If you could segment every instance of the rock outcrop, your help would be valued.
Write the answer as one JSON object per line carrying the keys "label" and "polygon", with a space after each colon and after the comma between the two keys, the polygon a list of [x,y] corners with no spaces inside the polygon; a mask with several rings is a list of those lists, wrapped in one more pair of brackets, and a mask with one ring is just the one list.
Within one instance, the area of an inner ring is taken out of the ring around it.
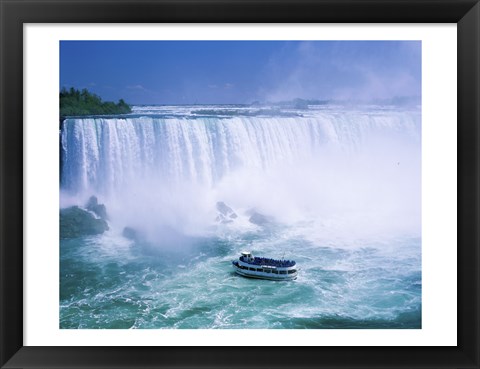
{"label": "rock outcrop", "polygon": [[75,238],[85,236],[101,234],[109,229],[107,222],[103,219],[98,219],[90,212],[77,206],[74,206],[60,210],[60,239]]}
{"label": "rock outcrop", "polygon": [[262,226],[263,226],[272,222],[273,220],[273,218],[262,214],[255,211],[253,211],[250,216],[249,221],[250,222],[257,225]]}
{"label": "rock outcrop", "polygon": [[104,204],[99,204],[96,196],[91,196],[86,205],[86,209],[91,211],[97,215],[99,217],[104,220],[107,220],[107,213],[106,208]]}
{"label": "rock outcrop", "polygon": [[221,201],[216,203],[216,208],[218,212],[218,214],[215,220],[220,223],[225,224],[232,223],[234,218],[235,219],[239,216],[234,212],[232,208],[231,208],[223,202],[222,203]]}
{"label": "rock outcrop", "polygon": [[133,228],[127,226],[126,228],[125,226],[122,232],[123,237],[124,237],[131,240],[138,241],[140,237],[138,231]]}

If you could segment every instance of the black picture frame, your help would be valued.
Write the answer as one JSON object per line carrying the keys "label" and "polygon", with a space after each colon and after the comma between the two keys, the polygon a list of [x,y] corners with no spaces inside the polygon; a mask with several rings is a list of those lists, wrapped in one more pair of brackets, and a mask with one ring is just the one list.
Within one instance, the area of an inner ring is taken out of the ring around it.
{"label": "black picture frame", "polygon": [[[62,0],[0,0],[1,31],[0,120],[0,258],[0,367],[6,368],[293,368],[479,368],[479,225],[479,203],[480,43],[480,5],[478,0],[263,0],[256,1],[224,0]],[[458,259],[458,330],[457,347],[23,347],[23,340],[23,151],[23,24],[28,23],[159,23],[164,22],[209,23],[456,23],[458,32]]]}

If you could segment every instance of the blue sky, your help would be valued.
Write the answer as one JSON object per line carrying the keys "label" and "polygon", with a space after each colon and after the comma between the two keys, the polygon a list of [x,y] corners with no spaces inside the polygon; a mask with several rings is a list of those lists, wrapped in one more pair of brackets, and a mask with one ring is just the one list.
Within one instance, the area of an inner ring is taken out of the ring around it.
{"label": "blue sky", "polygon": [[250,103],[254,101],[284,101],[296,98],[319,99],[363,100],[401,96],[421,96],[421,42],[417,41],[60,41],[60,87],[86,88],[102,97],[105,101],[117,101],[121,98],[131,104],[201,104]]}

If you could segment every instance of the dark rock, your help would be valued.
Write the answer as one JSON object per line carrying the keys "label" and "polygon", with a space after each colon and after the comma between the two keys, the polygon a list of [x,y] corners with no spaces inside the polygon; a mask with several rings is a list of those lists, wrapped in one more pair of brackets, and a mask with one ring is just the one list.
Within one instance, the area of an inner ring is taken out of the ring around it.
{"label": "dark rock", "polygon": [[222,214],[220,214],[214,219],[218,222],[222,224],[226,224],[231,223],[234,221],[230,219],[229,219]]}
{"label": "dark rock", "polygon": [[91,196],[88,201],[86,205],[87,209],[91,207],[94,207],[98,205],[98,200],[96,196]]}
{"label": "dark rock", "polygon": [[100,204],[95,207],[89,210],[93,211],[96,215],[100,217],[101,219],[106,220],[108,219],[107,214],[106,208],[104,204]]}
{"label": "dark rock", "polygon": [[60,210],[60,239],[71,238],[75,238],[84,236],[101,234],[109,229],[107,222],[103,219],[97,219],[89,212],[76,206],[71,207]]}
{"label": "dark rock", "polygon": [[126,238],[132,240],[138,240],[139,236],[137,231],[134,229],[130,227],[125,227],[123,230],[122,235]]}
{"label": "dark rock", "polygon": [[93,212],[103,220],[107,220],[107,213],[106,208],[104,204],[99,204],[96,196],[91,196],[86,205],[86,209],[87,209]]}
{"label": "dark rock", "polygon": [[251,216],[250,215],[249,221],[254,224],[259,225],[261,226],[272,222],[272,218],[264,215],[255,211],[254,210]]}
{"label": "dark rock", "polygon": [[234,212],[232,208],[231,208],[223,202],[217,202],[216,204],[216,208],[219,213],[217,217],[216,216],[216,221],[225,224],[233,222],[231,219],[236,219],[238,217],[236,213]]}

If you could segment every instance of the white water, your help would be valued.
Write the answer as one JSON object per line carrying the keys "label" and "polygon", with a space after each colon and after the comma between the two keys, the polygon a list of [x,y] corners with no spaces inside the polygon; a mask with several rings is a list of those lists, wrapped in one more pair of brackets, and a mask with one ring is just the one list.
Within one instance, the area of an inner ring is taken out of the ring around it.
{"label": "white water", "polygon": [[[260,114],[250,107],[177,107],[137,107],[131,116],[104,118],[66,119],[61,132],[62,158],[61,205],[84,204],[92,194],[107,206],[110,230],[98,236],[61,241],[61,328],[421,328],[421,120],[419,111],[374,107],[353,110],[332,106]],[[260,256],[294,258],[301,269],[297,281],[282,283],[246,279],[235,275],[230,263],[245,248]],[[216,201],[225,201],[239,216],[231,224],[218,224]],[[248,221],[251,208],[275,220],[263,228]],[[121,235],[125,225],[140,230],[146,239],[132,242]]]}
{"label": "white water", "polygon": [[[301,116],[245,116],[245,108],[234,110],[239,116],[223,117],[224,108],[217,108],[217,117],[213,106],[202,109],[210,114],[203,116],[186,107],[138,107],[133,117],[66,119],[61,138],[63,168],[61,181],[63,206],[73,202],[82,203],[93,193],[107,205],[112,221],[120,227],[128,225],[142,228],[151,234],[162,224],[190,234],[205,233],[215,217],[215,202],[223,201],[240,213],[253,208],[282,222],[289,223],[314,219],[321,224],[321,234],[345,232],[367,234],[402,232],[418,235],[420,231],[420,155],[421,133],[420,115],[418,111],[402,111],[377,107],[367,110],[343,110],[339,107],[331,107],[305,113]],[[169,114],[158,115],[161,110]]]}

